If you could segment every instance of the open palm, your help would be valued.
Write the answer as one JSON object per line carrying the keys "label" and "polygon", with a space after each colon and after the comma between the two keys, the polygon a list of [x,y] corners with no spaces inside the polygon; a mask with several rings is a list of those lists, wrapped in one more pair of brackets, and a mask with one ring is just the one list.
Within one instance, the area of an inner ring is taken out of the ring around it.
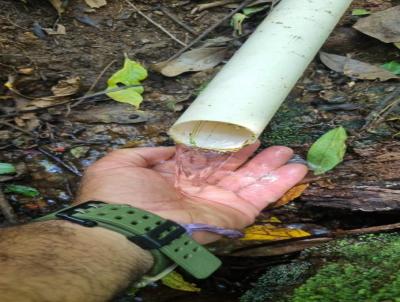
{"label": "open palm", "polygon": [[[243,149],[225,162],[221,168],[224,173],[218,173],[211,175],[206,184],[200,189],[187,187],[183,193],[174,186],[175,164],[175,147],[166,147],[123,149],[112,152],[87,169],[82,182],[78,201],[98,200],[111,203],[128,204],[151,212],[180,223],[204,223],[223,227],[240,229],[252,223],[261,210],[270,204],[276,201],[288,190],[302,179],[307,172],[307,168],[300,164],[286,164],[293,154],[292,150],[286,147],[269,147],[248,161],[250,157],[258,147],[257,143]],[[195,239],[203,243],[209,242],[217,238],[213,234],[203,233],[196,235]]]}

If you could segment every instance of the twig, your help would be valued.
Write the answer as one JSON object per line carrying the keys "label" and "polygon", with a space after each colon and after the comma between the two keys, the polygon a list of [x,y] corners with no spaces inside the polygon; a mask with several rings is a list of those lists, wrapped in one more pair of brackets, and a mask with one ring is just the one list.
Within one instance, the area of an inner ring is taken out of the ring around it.
{"label": "twig", "polygon": [[41,147],[36,148],[43,154],[47,156],[51,159],[57,163],[61,165],[69,171],[77,176],[83,177],[82,176],[82,174],[75,166],[67,164],[61,159],[54,155],[49,151]]}
{"label": "twig", "polygon": [[371,227],[356,229],[344,230],[335,232],[334,235],[336,237],[341,237],[351,235],[358,235],[367,234],[378,233],[382,232],[395,231],[400,229],[400,223],[393,223],[395,224],[391,224],[376,226]]}
{"label": "twig", "polygon": [[373,128],[385,117],[399,104],[400,100],[400,86],[399,86],[390,94],[384,98],[383,99],[379,104],[366,118],[366,122],[364,126],[363,126],[361,130],[365,130],[369,131]]}
{"label": "twig", "polygon": [[25,130],[19,127],[5,121],[1,121],[0,119],[0,124],[1,124],[14,129],[19,131],[25,134],[27,134],[27,135],[36,139],[37,137],[33,134],[28,131]]}
{"label": "twig", "polygon": [[138,84],[140,85],[129,85],[121,87],[117,87],[112,89],[102,91],[94,93],[90,95],[86,95],[79,97],[66,100],[65,101],[50,105],[49,106],[32,109],[26,110],[22,110],[18,112],[4,115],[0,116],[0,119],[14,117],[24,113],[34,112],[46,109],[60,106],[72,102],[86,99],[103,95],[111,92],[115,92],[135,87],[142,87],[143,85]]}
{"label": "twig", "polygon": [[167,8],[160,5],[158,8],[160,10],[168,17],[173,21],[179,25],[183,28],[190,33],[194,35],[195,35],[199,34],[190,26],[181,21],[176,15],[167,9]]}
{"label": "twig", "polygon": [[86,95],[90,94],[93,90],[106,71],[117,61],[114,58],[110,63],[105,66],[104,68],[96,78],[95,80],[88,90],[85,94]]}
{"label": "twig", "polygon": [[[44,148],[40,147],[37,147],[37,150],[42,153],[48,157],[52,160],[61,165],[69,171],[74,174],[78,176],[82,176],[82,174],[76,167],[71,164],[67,164],[61,159],[54,155],[48,150]],[[36,140],[40,139],[39,138],[38,136],[12,124],[4,121],[0,121],[0,124],[4,125],[19,131],[31,137]]]}
{"label": "twig", "polygon": [[168,62],[178,57],[183,53],[194,46],[197,43],[209,34],[224,22],[230,18],[236,13],[254,1],[255,0],[246,0],[237,7],[237,8],[233,10],[223,18],[219,21],[210,27],[202,33],[199,35],[186,46],[184,47],[166,61],[167,62]]}
{"label": "twig", "polygon": [[13,209],[5,197],[2,191],[2,186],[0,186],[0,210],[3,215],[8,223],[12,224],[16,224],[18,222],[17,217]]}
{"label": "twig", "polygon": [[129,0],[125,0],[126,3],[134,9],[139,14],[149,22],[151,23],[162,31],[172,39],[183,46],[186,46],[186,44],[180,40],[171,33],[161,25],[160,24],[156,22],[145,14],[130,1]]}

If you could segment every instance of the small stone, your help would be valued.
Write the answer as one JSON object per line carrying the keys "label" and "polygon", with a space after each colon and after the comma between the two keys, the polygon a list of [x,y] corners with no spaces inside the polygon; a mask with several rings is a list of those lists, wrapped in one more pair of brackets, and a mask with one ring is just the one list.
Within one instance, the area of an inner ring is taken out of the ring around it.
{"label": "small stone", "polygon": [[305,86],[305,90],[306,90],[310,92],[318,92],[323,90],[325,88],[321,85],[317,84],[310,84]]}
{"label": "small stone", "polygon": [[336,95],[332,97],[327,100],[329,103],[340,104],[347,102],[348,98],[347,96],[343,95]]}

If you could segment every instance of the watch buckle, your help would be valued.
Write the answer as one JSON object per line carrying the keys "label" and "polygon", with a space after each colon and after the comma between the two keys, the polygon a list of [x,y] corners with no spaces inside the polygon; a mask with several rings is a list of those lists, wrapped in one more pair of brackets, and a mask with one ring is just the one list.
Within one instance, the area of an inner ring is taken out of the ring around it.
{"label": "watch buckle", "polygon": [[[180,225],[170,220],[166,220],[165,222],[146,233],[142,235],[138,235],[132,236],[127,237],[130,241],[136,244],[140,247],[147,250],[155,249],[159,249],[168,244],[175,239],[180,237],[182,234],[186,233],[186,229]],[[159,237],[166,231],[169,233],[163,237]],[[171,228],[175,229],[171,231]]]}

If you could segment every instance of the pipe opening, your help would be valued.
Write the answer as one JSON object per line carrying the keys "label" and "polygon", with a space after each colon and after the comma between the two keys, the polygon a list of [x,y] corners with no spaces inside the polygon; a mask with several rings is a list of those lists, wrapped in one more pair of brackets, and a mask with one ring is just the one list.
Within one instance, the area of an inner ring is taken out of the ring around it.
{"label": "pipe opening", "polygon": [[225,152],[238,150],[249,144],[253,143],[256,139],[254,133],[248,129],[234,124],[212,121],[192,121],[175,124],[169,131],[171,136],[177,143],[199,148],[217,151]]}

